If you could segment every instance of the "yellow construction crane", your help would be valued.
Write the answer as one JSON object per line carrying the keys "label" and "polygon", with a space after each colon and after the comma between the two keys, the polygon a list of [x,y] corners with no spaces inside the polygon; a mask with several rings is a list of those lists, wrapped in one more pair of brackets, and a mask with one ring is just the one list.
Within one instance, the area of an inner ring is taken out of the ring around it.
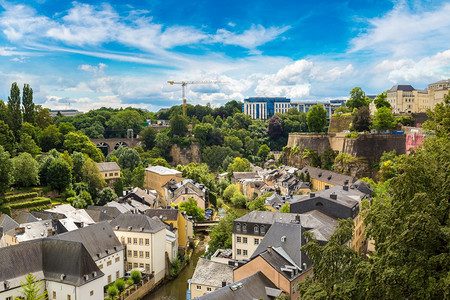
{"label": "yellow construction crane", "polygon": [[176,84],[180,84],[182,86],[182,90],[183,108],[183,115],[186,116],[186,104],[185,91],[185,87],[189,84],[209,84],[224,83],[226,82],[216,81],[182,81],[178,82],[174,81],[168,81],[168,83],[172,85]]}

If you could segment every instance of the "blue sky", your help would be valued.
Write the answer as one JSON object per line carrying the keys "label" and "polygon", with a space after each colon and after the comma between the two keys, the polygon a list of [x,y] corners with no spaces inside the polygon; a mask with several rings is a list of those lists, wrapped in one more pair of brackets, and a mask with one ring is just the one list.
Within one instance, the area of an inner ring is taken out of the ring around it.
{"label": "blue sky", "polygon": [[353,87],[360,86],[369,94],[377,94],[397,83],[422,88],[435,81],[450,78],[450,1],[270,1],[266,0],[228,1],[178,1],[174,0],[120,1],[62,1],[50,0],[8,1],[0,0],[0,98],[7,100],[12,82],[29,83],[34,90],[35,102],[50,108],[75,108],[85,111],[103,106],[120,107],[134,106],[156,111],[161,108],[181,103],[181,87],[168,85],[167,80],[183,81],[220,81],[225,83],[189,85],[187,91],[188,103],[219,105],[231,100],[240,100],[250,96],[285,96],[295,100],[307,100],[345,98]]}

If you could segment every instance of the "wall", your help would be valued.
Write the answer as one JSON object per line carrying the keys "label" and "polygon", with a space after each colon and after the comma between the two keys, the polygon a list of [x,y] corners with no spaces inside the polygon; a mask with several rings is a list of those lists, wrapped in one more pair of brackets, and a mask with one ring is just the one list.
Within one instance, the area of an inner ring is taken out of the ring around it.
{"label": "wall", "polygon": [[330,120],[329,128],[328,129],[328,133],[337,133],[342,132],[345,130],[349,130],[351,122],[352,122],[352,117],[351,115],[349,116],[342,116],[336,117],[338,116],[332,116]]}
{"label": "wall", "polygon": [[170,155],[172,159],[171,165],[175,166],[179,164],[186,165],[192,162],[195,163],[201,163],[202,161],[200,148],[201,150],[201,145],[198,143],[192,143],[189,147],[185,148],[180,148],[177,144],[173,145],[170,151]]}
{"label": "wall", "polygon": [[425,134],[412,133],[408,133],[406,136],[406,147],[407,153],[410,153],[410,149],[414,149],[421,145],[426,136]]}
{"label": "wall", "polygon": [[[111,254],[106,257],[99,259],[95,261],[96,264],[105,275],[103,278],[103,285],[108,285],[108,276],[111,276],[111,281],[115,281],[115,280],[124,276],[124,249],[119,251]],[[119,272],[119,277],[116,276],[117,272]],[[111,263],[108,267],[108,262],[109,260]],[[115,260],[118,259],[118,261]]]}
{"label": "wall", "polygon": [[189,193],[187,194],[182,194],[180,195],[176,198],[172,199],[172,204],[178,205],[183,202],[187,202],[189,198],[193,198],[197,203],[198,207],[199,207],[204,210],[205,208],[205,202],[204,198],[199,197],[197,194],[193,193]]}
{"label": "wall", "polygon": [[156,286],[154,277],[151,278],[151,279],[147,281],[140,287],[124,299],[129,300],[135,300],[140,299],[147,295],[150,291],[152,291],[155,286]]}
{"label": "wall", "polygon": [[330,144],[329,135],[325,134],[289,134],[288,142],[287,147],[293,147],[297,146],[303,149],[307,148],[315,151],[319,153],[323,153],[326,149],[330,148]]}
{"label": "wall", "polygon": [[182,178],[181,173],[176,175],[173,174],[165,175],[158,174],[147,170],[145,170],[144,187],[151,190],[156,190],[161,199],[164,203],[165,205],[165,193],[163,188],[161,187],[164,185],[171,179],[173,178],[177,183],[183,180],[185,178]]}

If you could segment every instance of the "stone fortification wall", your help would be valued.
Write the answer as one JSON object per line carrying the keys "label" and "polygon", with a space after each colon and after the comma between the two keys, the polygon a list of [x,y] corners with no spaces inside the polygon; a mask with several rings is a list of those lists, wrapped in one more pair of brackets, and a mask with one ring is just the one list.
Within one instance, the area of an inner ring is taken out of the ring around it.
{"label": "stone fortification wall", "polygon": [[328,129],[328,133],[337,133],[342,132],[345,130],[349,130],[350,126],[352,122],[352,117],[351,115],[345,116],[340,115],[342,116],[332,116],[330,120],[329,128]]}
{"label": "stone fortification wall", "polygon": [[320,154],[324,152],[326,149],[330,148],[330,135],[324,134],[289,134],[288,142],[287,147],[293,147],[297,146],[302,149],[308,148],[315,151]]}
{"label": "stone fortification wall", "polygon": [[195,163],[200,163],[202,162],[201,155],[201,147],[199,143],[192,143],[190,146],[185,148],[180,148],[177,144],[173,145],[170,152],[170,157],[171,155],[173,160],[172,160],[171,164],[175,166],[179,164],[186,165],[192,162]]}

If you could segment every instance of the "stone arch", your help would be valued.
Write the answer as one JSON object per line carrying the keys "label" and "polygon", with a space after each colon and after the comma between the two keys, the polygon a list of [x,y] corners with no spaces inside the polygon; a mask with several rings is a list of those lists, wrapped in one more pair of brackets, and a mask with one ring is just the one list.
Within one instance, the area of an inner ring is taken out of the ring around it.
{"label": "stone arch", "polygon": [[110,150],[110,147],[108,143],[102,142],[98,142],[100,143],[97,143],[96,147],[100,149],[104,155],[105,157],[109,154]]}
{"label": "stone arch", "polygon": [[129,147],[127,143],[123,141],[120,141],[116,143],[114,147],[114,149],[116,149],[123,146],[125,147]]}

